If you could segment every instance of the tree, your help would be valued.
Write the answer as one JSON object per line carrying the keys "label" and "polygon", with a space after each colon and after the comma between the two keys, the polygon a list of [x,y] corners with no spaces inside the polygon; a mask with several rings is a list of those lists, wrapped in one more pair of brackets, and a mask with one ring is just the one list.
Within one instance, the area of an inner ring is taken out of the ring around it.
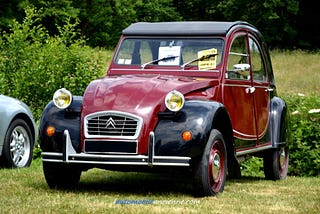
{"label": "tree", "polygon": [[174,6],[179,13],[183,18],[183,20],[194,21],[221,21],[225,19],[219,12],[217,8],[218,3],[222,1],[220,0],[174,0]]}
{"label": "tree", "polygon": [[23,9],[23,5],[19,4],[20,1],[18,0],[1,0],[0,5],[0,29],[5,30],[9,29],[9,25],[11,25],[14,19],[21,21],[25,15]]}
{"label": "tree", "polygon": [[263,34],[267,42],[271,47],[280,48],[300,48],[315,49],[320,48],[320,44],[318,36],[320,32],[320,25],[315,22],[320,19],[317,9],[311,0],[201,0],[100,0],[1,0],[0,7],[0,32],[7,31],[13,20],[21,21],[25,15],[23,9],[29,5],[33,5],[37,8],[43,10],[42,19],[42,23],[50,33],[50,35],[56,35],[58,32],[56,26],[64,22],[68,17],[75,18],[79,18],[80,22],[79,27],[83,36],[88,39],[87,44],[93,47],[114,47],[120,35],[122,30],[132,23],[140,21],[176,21],[180,20],[227,21],[243,20],[255,25]]}
{"label": "tree", "polygon": [[309,49],[319,49],[320,47],[320,41],[319,37],[320,33],[320,26],[318,22],[320,19],[320,14],[318,10],[318,8],[315,4],[313,0],[299,0],[299,11],[297,15],[297,17],[295,17],[295,21],[297,33],[297,37],[295,40],[297,46]]}
{"label": "tree", "polygon": [[73,2],[75,8],[76,4],[81,10],[79,17],[81,21],[81,32],[89,39],[88,44],[94,47],[96,46],[105,47],[114,47],[123,29],[130,25],[132,23],[139,21],[166,21],[179,20],[180,18],[172,5],[172,0],[125,0],[127,1],[119,0],[78,0]]}

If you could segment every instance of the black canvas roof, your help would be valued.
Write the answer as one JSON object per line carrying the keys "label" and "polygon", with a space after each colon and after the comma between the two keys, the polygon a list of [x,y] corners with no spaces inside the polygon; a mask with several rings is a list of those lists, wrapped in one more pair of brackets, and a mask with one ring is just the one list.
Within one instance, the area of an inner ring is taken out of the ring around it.
{"label": "black canvas roof", "polygon": [[188,35],[197,36],[222,35],[226,35],[233,26],[240,25],[253,26],[245,22],[241,21],[231,22],[224,22],[202,21],[184,21],[182,22],[140,22],[131,24],[131,25],[122,31],[123,35],[137,35],[141,36],[146,35],[156,35],[163,36],[161,35],[180,36]]}

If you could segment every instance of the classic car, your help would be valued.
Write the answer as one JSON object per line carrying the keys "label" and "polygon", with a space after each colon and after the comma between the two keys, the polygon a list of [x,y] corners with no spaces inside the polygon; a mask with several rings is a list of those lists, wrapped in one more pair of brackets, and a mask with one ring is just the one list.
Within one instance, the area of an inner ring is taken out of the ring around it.
{"label": "classic car", "polygon": [[135,23],[124,29],[105,77],[92,81],[88,86],[82,96],[75,96],[65,88],[58,89],[53,95],[53,99],[44,109],[40,124],[40,142],[45,179],[50,188],[62,188],[75,187],[79,181],[82,171],[96,167],[111,170],[159,172],[180,172],[187,173],[192,183],[195,195],[204,196],[211,196],[223,191],[227,176],[231,178],[241,177],[239,163],[254,155],[263,158],[265,177],[274,180],[286,178],[288,167],[289,153],[286,141],[287,131],[287,107],[285,102],[277,96],[271,61],[266,44],[260,32],[252,25],[244,21],[228,22],[207,22],[163,22],[153,23],[143,22]]}
{"label": "classic car", "polygon": [[38,135],[38,128],[35,123],[32,113],[26,104],[16,99],[0,94],[0,161],[0,167],[18,168],[23,167],[27,167],[31,164],[33,156],[33,149],[37,139]]}

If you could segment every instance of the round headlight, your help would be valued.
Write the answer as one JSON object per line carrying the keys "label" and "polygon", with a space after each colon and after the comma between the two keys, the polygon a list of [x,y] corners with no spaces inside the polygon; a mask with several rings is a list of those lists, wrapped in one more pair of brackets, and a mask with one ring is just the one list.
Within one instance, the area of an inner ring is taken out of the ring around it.
{"label": "round headlight", "polygon": [[178,91],[175,90],[170,92],[166,95],[165,102],[165,104],[167,108],[171,111],[176,112],[178,111],[183,107],[185,99],[184,98],[183,94]]}
{"label": "round headlight", "polygon": [[72,100],[72,96],[71,92],[67,90],[65,88],[59,89],[54,93],[53,97],[53,101],[56,107],[60,109],[64,109],[68,107],[69,107],[70,103],[71,105]]}

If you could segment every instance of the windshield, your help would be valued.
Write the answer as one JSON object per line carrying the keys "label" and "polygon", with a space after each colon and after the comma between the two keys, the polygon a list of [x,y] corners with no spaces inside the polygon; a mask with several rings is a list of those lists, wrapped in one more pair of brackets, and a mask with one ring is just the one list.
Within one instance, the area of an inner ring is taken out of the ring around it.
{"label": "windshield", "polygon": [[187,67],[192,67],[192,69],[207,70],[215,69],[217,65],[219,65],[221,61],[222,53],[224,43],[223,39],[215,38],[202,38],[190,39],[176,38],[172,39],[164,38],[149,39],[143,38],[126,38],[121,43],[115,59],[115,63],[121,65],[140,65],[142,69],[146,68],[147,69],[149,65],[170,66],[179,66],[183,69],[187,69]]}

